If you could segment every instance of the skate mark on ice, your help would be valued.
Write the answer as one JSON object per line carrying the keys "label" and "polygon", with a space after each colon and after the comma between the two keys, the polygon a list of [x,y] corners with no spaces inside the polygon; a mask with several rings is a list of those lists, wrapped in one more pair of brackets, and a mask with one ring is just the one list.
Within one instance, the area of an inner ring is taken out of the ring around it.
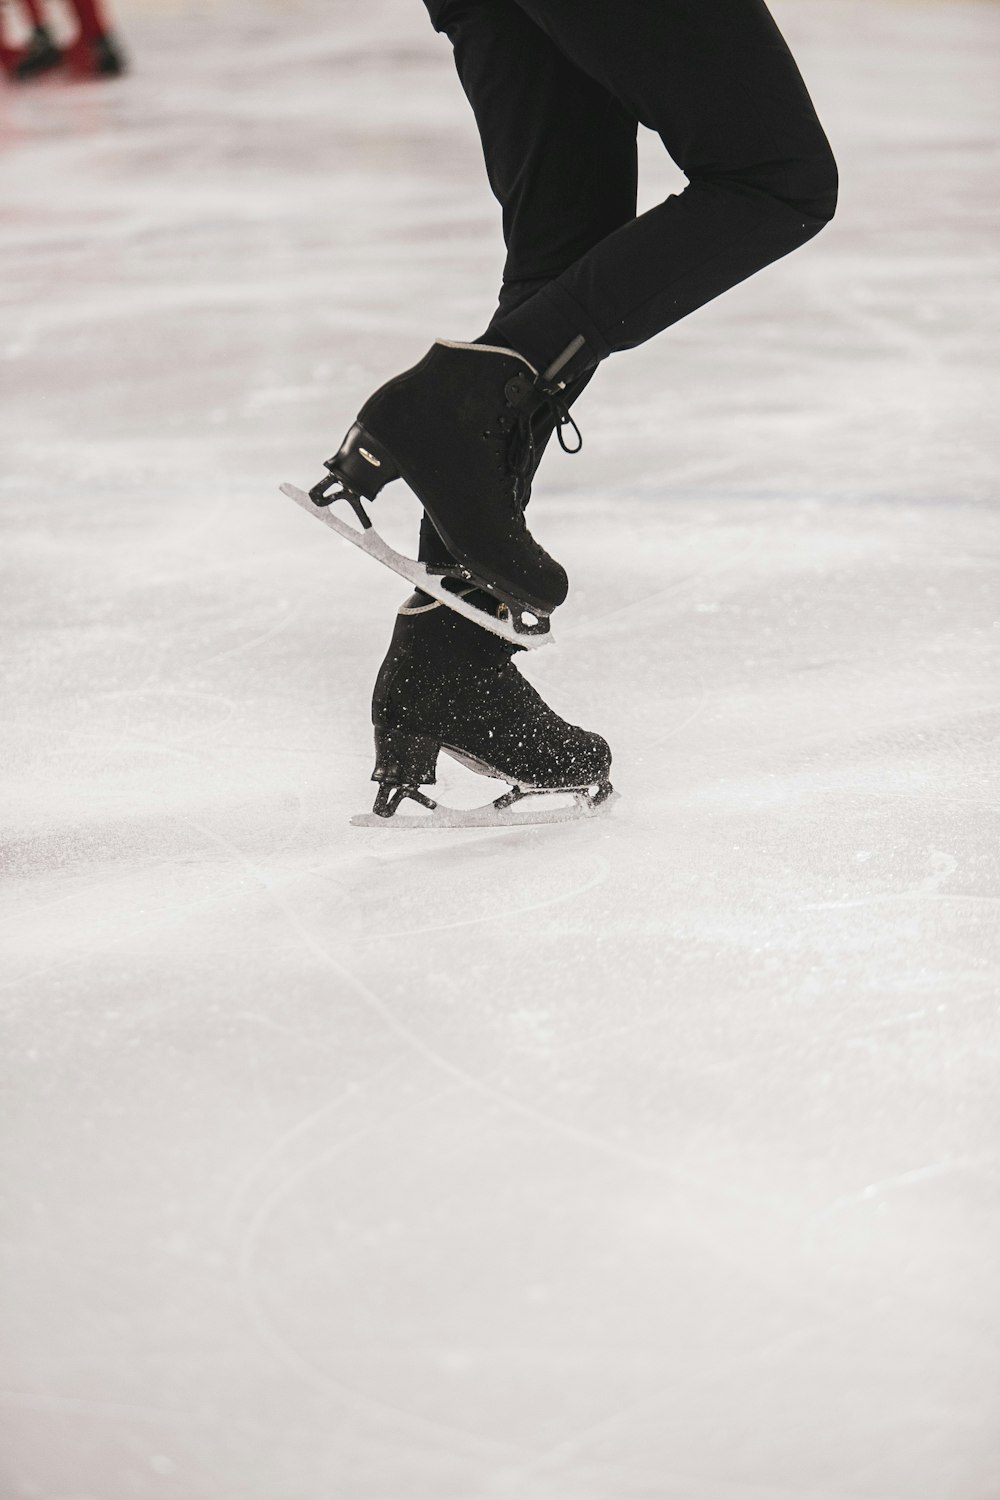
{"label": "skate mark on ice", "polygon": [[[169,930],[212,906],[241,885],[241,875],[223,874],[212,888],[179,902],[172,900],[148,915],[142,915],[116,926],[107,936],[26,971],[0,980],[0,994],[62,970],[80,968],[99,956],[125,944],[134,943],[145,934]],[[100,901],[100,893],[107,890],[110,900],[122,879],[121,875],[113,874],[102,880],[88,879],[82,887],[43,903],[35,903],[35,909],[47,913],[77,903],[97,902],[98,908],[104,910],[108,904]],[[247,857],[229,841],[218,839],[205,828],[178,814],[163,814],[165,820],[195,833],[235,855],[242,867]],[[146,751],[153,749],[177,759],[226,768],[225,751],[213,756],[156,744],[142,743]],[[278,859],[295,840],[305,821],[305,805],[302,796],[296,792],[295,816],[281,843],[267,853],[270,859]],[[144,862],[138,872],[142,877],[153,877],[160,870],[169,871],[175,867],[178,855],[158,856],[153,860]],[[29,996],[23,996],[0,1008],[2,1014],[15,1013],[22,1004],[29,1003]],[[184,1003],[181,999],[166,1006],[171,1011]],[[270,785],[261,778],[260,785],[265,792],[271,791]],[[113,790],[106,795],[114,803],[117,799]]]}
{"label": "skate mark on ice", "polygon": [[381,1019],[385,1025],[427,1061],[464,1083],[476,1083],[476,1078],[428,1046],[408,1028],[404,1026],[376,992],[324,946],[303,924],[296,910],[278,891],[277,884],[247,855],[224,836],[190,821],[189,826],[234,856],[259,883],[310,952],[336,972]]}
{"label": "skate mark on ice", "polygon": [[[428,1109],[472,1091],[486,1092],[509,1106],[510,1101],[490,1088],[482,1089],[484,1080],[452,1083],[358,1128],[291,1172],[259,1204],[241,1242],[238,1254],[238,1277],[242,1301],[262,1344],[279,1360],[313,1388],[334,1396],[354,1409],[390,1419],[401,1429],[447,1441],[454,1449],[489,1457],[495,1463],[514,1460],[509,1481],[552,1468],[554,1463],[614,1430],[636,1413],[657,1405],[661,1392],[628,1403],[619,1412],[559,1441],[555,1448],[540,1455],[521,1444],[478,1436],[447,1422],[418,1416],[408,1409],[364,1393],[333,1374],[283,1336],[268,1313],[258,1290],[256,1263],[259,1242],[285,1200],[325,1166],[368,1139]],[[717,1377],[721,1369],[738,1369],[749,1363],[756,1367],[769,1351],[765,1349],[724,1361],[698,1376],[703,1383]],[[808,1335],[801,1329],[778,1343],[801,1343]],[[366,1346],[364,1352],[377,1352]]]}
{"label": "skate mark on ice", "polygon": [[[467,1082],[456,1081],[363,1125],[288,1173],[256,1208],[251,1223],[242,1238],[238,1253],[238,1272],[242,1301],[262,1343],[282,1362],[314,1388],[337,1397],[358,1410],[393,1420],[398,1425],[421,1435],[447,1440],[452,1447],[489,1458],[494,1462],[522,1459],[527,1451],[524,1445],[476,1436],[447,1423],[417,1416],[395,1404],[364,1395],[304,1355],[279,1333],[267,1313],[258,1292],[255,1264],[258,1243],[283,1202],[315,1172],[362,1142],[425,1109],[434,1109],[442,1100],[454,1098],[479,1087],[479,1080],[471,1079]],[[269,1154],[277,1155],[282,1143],[307,1133],[338,1101],[308,1116],[276,1143]],[[389,1074],[396,1065],[391,1063],[381,1074]]]}
{"label": "skate mark on ice", "polygon": [[[6,1409],[101,1417],[112,1415],[136,1418],[141,1420],[161,1422],[182,1422],[194,1425],[217,1420],[214,1415],[193,1411],[154,1406],[147,1404],[66,1396],[55,1393],[40,1393],[0,1390],[0,1409]],[[247,1429],[253,1430],[250,1423],[242,1423]]]}
{"label": "skate mark on ice", "polygon": [[[131,725],[127,721],[120,730],[117,739],[114,739],[103,755],[90,770],[92,775],[108,768],[115,757],[120,754],[124,745],[128,743],[131,735]],[[132,690],[137,694],[150,690],[155,690],[154,686],[162,674],[163,664],[167,657],[167,652],[165,648],[161,650],[160,662],[151,670],[138,689]]]}
{"label": "skate mark on ice", "polygon": [[802,1231],[803,1248],[811,1253],[817,1249],[816,1241],[822,1227],[842,1212],[869,1203],[877,1203],[885,1197],[927,1182],[942,1180],[958,1172],[963,1172],[992,1182],[997,1175],[996,1170],[1000,1157],[993,1154],[979,1157],[962,1157],[931,1163],[877,1180],[854,1192],[838,1196],[809,1217]]}
{"label": "skate mark on ice", "polygon": [[[493,907],[479,915],[443,923],[423,923],[410,928],[392,927],[374,930],[370,935],[384,941],[466,928],[486,922],[500,923],[512,917],[529,914],[582,896],[606,883],[610,874],[610,862],[602,856],[594,856],[594,873],[578,886],[516,906]],[[496,842],[492,840],[477,841],[485,845]],[[463,846],[469,847],[464,839]]]}
{"label": "skate mark on ice", "polygon": [[936,793],[932,796],[923,793],[886,790],[870,791],[860,788],[843,789],[833,784],[819,786],[818,791],[828,795],[841,795],[846,798],[882,801],[894,801],[917,802],[924,808],[955,807],[969,807],[982,808],[1000,818],[1000,802]]}
{"label": "skate mark on ice", "polygon": [[[248,858],[240,856],[300,937],[302,943],[350,985],[388,1029],[451,1081],[444,1088],[399,1112],[399,1117],[445,1098],[466,1094],[488,1098],[509,1114],[544,1127],[551,1134],[586,1145],[587,1149],[640,1167],[673,1184],[694,1190],[684,1194],[680,1207],[685,1225],[713,1254],[726,1256],[726,1247],[720,1243],[716,1221],[719,1203],[739,1202],[760,1212],[760,1195],[706,1179],[703,1174],[678,1168],[650,1153],[612,1141],[604,1135],[554,1117],[516,1098],[484,1077],[474,1075],[428,1045],[367,983],[349,970],[304,924],[292,905],[267,880]],[[284,1179],[259,1208],[240,1248],[240,1287],[260,1338],[280,1361],[310,1385],[366,1410],[392,1419],[403,1429],[433,1435],[476,1452],[497,1453],[497,1445],[360,1394],[316,1366],[283,1338],[267,1316],[257,1292],[254,1272],[255,1248],[273,1211],[298,1183],[323,1164],[314,1160]],[[323,1155],[325,1159],[366,1138],[383,1124],[384,1120],[368,1125]],[[766,1205],[767,1214],[795,1218],[791,1211],[773,1203]],[[716,1206],[710,1212],[704,1199]]]}
{"label": "skate mark on ice", "polygon": [[1000,1158],[994,1153],[980,1157],[956,1158],[939,1162],[934,1162],[877,1180],[854,1193],[842,1195],[832,1201],[819,1217],[838,1212],[842,1209],[862,1202],[877,1200],[889,1193],[921,1183],[945,1177],[956,1171],[965,1171],[986,1177],[992,1176]]}
{"label": "skate mark on ice", "polygon": [[234,854],[260,884],[297,933],[306,947],[342,977],[395,1034],[432,1065],[433,1070],[444,1072],[452,1080],[444,1087],[394,1113],[365,1125],[318,1158],[290,1173],[259,1207],[244,1236],[238,1255],[238,1274],[242,1297],[261,1341],[289,1368],[316,1389],[335,1395],[356,1408],[391,1420],[405,1429],[456,1443],[472,1452],[491,1455],[520,1451],[511,1445],[476,1438],[446,1424],[418,1417],[389,1403],[365,1396],[312,1364],[280,1335],[260,1304],[253,1272],[254,1249],[275,1206],[305,1177],[346,1148],[372,1135],[389,1121],[450,1096],[480,1087],[478,1078],[433,1050],[401,1023],[371,987],[355,975],[308,932],[292,906],[281,896],[269,879],[241,850],[210,830],[191,823],[204,836]]}
{"label": "skate mark on ice", "polygon": [[1000,894],[986,893],[939,892],[926,892],[918,890],[874,894],[868,897],[847,899],[840,901],[813,904],[798,909],[805,911],[840,910],[894,902],[925,901],[944,903],[981,903],[994,904],[1000,901]]}
{"label": "skate mark on ice", "polygon": [[[30,981],[70,968],[80,968],[96,957],[126,943],[133,942],[147,933],[168,928],[186,920],[189,916],[210,906],[240,884],[240,876],[230,876],[208,893],[177,906],[166,907],[155,916],[132,927],[124,934],[119,931],[83,950],[77,950],[12,978],[0,980],[0,993],[23,986]],[[119,881],[114,878],[58,898],[45,906],[44,910],[89,898],[104,886],[114,887]],[[0,1009],[0,1014],[15,1014],[22,1006],[35,1003],[26,993]],[[161,859],[145,869],[171,868],[173,861]],[[181,998],[164,1006],[164,1014],[181,1006],[186,1002]]]}
{"label": "skate mark on ice", "polygon": [[701,572],[694,574],[686,575],[664,588],[643,596],[602,614],[590,615],[573,630],[573,641],[593,635],[603,635],[610,625],[614,626],[634,615],[667,600],[671,600],[708,577],[708,573]]}
{"label": "skate mark on ice", "polygon": [[[174,747],[210,733],[217,733],[228,725],[237,712],[237,701],[218,693],[213,693],[165,685],[161,687],[113,690],[95,694],[95,702],[109,702],[150,698],[160,702],[172,699],[220,705],[224,710],[224,716],[214,722],[186,730],[167,740],[153,740],[151,744]],[[142,741],[133,742],[142,745]]]}
{"label": "skate mark on ice", "polygon": [[853,1026],[841,1031],[834,1029],[816,1030],[805,1036],[798,1036],[791,1040],[771,1042],[762,1046],[741,1048],[739,1056],[705,1067],[706,1076],[717,1076],[728,1071],[751,1068],[758,1064],[791,1054],[798,1059],[808,1058],[815,1053],[825,1056],[834,1049],[868,1042],[874,1034],[893,1031],[934,1015],[933,1011],[922,1008],[860,1026]]}
{"label": "skate mark on ice", "polygon": [[[255,1185],[271,1166],[296,1142],[306,1138],[333,1114],[357,1095],[358,1089],[348,1086],[333,1098],[311,1111],[277,1136],[245,1172],[241,1181],[230,1196],[225,1209],[223,1223],[227,1233],[235,1232],[236,1224]],[[368,1088],[382,1080],[399,1065],[394,1060],[366,1078],[364,1087]],[[294,1028],[280,1028],[295,1036]]]}
{"label": "skate mark on ice", "polygon": [[[219,1417],[216,1411],[154,1406],[145,1404],[62,1395],[57,1393],[36,1393],[0,1389],[0,1410],[39,1412],[55,1415],[101,1417],[125,1417],[164,1425],[182,1423],[192,1427],[218,1427]],[[226,1431],[243,1433],[252,1438],[267,1436],[279,1439],[296,1438],[308,1443],[316,1442],[316,1427],[269,1423],[258,1418],[251,1419],[235,1416],[228,1409],[225,1416]]]}
{"label": "skate mark on ice", "polygon": [[[93,695],[93,702],[129,701],[144,697],[159,699],[170,698],[218,703],[227,710],[225,717],[212,723],[187,731],[179,737],[180,742],[222,728],[228,724],[239,706],[236,701],[220,693],[211,693],[165,685],[103,691]],[[107,742],[108,731],[76,723],[70,732],[72,740]],[[23,730],[46,736],[51,735],[52,723],[30,720],[18,720],[9,722],[9,728],[14,731]],[[72,743],[46,746],[46,754],[53,756],[68,756],[87,753],[83,746]],[[173,744],[177,741],[148,741],[137,738],[126,742],[130,748],[146,748],[151,744]]]}
{"label": "skate mark on ice", "polygon": [[[239,850],[233,850],[261,882],[275,905],[283,912],[309,951],[326,963],[357,993],[388,1028],[433,1067],[441,1070],[460,1084],[477,1091],[519,1117],[544,1125],[551,1132],[585,1145],[598,1152],[651,1171],[676,1184],[695,1187],[715,1198],[759,1207],[759,1195],[734,1186],[709,1183],[702,1174],[672,1166],[656,1155],[609,1140],[606,1136],[551,1115],[514,1097],[488,1081],[488,1077],[472,1073],[429,1045],[367,984],[331,953],[303,924],[295,909],[268,883],[266,877]],[[204,830],[207,836],[223,842],[218,836]]]}
{"label": "skate mark on ice", "polygon": [[877,892],[866,896],[814,903],[799,907],[800,911],[846,910],[893,902],[928,901],[959,903],[998,903],[1000,894],[989,892],[944,892],[939,888],[959,870],[959,862],[955,857],[942,851],[930,851],[930,873],[917,884],[900,891]]}
{"label": "skate mark on ice", "polygon": [[199,657],[193,665],[200,669],[222,662],[247,653],[285,633],[302,612],[304,601],[300,601],[281,619],[266,631],[235,646],[205,657]]}
{"label": "skate mark on ice", "polygon": [[397,1429],[445,1443],[451,1451],[495,1460],[522,1455],[525,1450],[517,1444],[478,1436],[446,1422],[420,1416],[399,1405],[362,1392],[332,1374],[304,1354],[279,1332],[261,1302],[254,1265],[260,1238],[282,1201],[307,1179],[337,1157],[391,1124],[464,1092],[474,1080],[449,1083],[415,1101],[368,1122],[292,1172],[261,1202],[244,1234],[237,1255],[237,1274],[242,1303],[261,1343],[281,1363],[313,1389],[333,1397],[352,1410],[390,1422]]}
{"label": "skate mark on ice", "polygon": [[694,673],[699,681],[700,695],[698,702],[688,715],[679,723],[646,741],[646,749],[651,750],[660,746],[670,739],[679,735],[701,716],[710,700],[710,694],[707,681],[702,673],[690,662],[686,664]]}
{"label": "skate mark on ice", "polygon": [[[676,1378],[660,1384],[653,1392],[630,1401],[610,1415],[584,1427],[522,1464],[518,1464],[498,1474],[490,1486],[489,1496],[500,1495],[530,1479],[545,1475],[557,1477],[561,1468],[584,1455],[588,1447],[616,1434],[623,1426],[644,1413],[656,1411],[676,1388]],[[844,1491],[837,1497],[829,1489],[760,1485],[752,1481],[706,1479],[670,1468],[657,1473],[657,1486],[683,1484],[689,1500],[771,1500],[783,1496],[790,1500],[854,1500]],[[763,1364],[783,1359],[799,1350],[815,1337],[818,1328],[814,1325],[808,1328],[798,1328],[746,1353],[719,1360],[688,1378],[688,1389],[706,1385],[722,1376],[737,1373],[747,1368],[756,1373]]]}
{"label": "skate mark on ice", "polygon": [[725,1200],[758,1205],[759,1195],[730,1186],[722,1187],[708,1184],[702,1175],[671,1166],[659,1157],[609,1140],[605,1136],[550,1115],[517,1099],[488,1082],[488,1077],[473,1074],[430,1046],[363,980],[353,973],[324,946],[303,924],[296,911],[273,889],[245,856],[240,856],[263,885],[310,951],[326,963],[352,987],[391,1031],[409,1045],[419,1056],[460,1083],[471,1087],[518,1116],[544,1125],[554,1133],[584,1144],[599,1152],[653,1171],[672,1182],[697,1187]]}
{"label": "skate mark on ice", "polygon": [[[576,1141],[591,1148],[595,1151],[649,1171],[675,1185],[694,1188],[713,1198],[756,1208],[760,1207],[761,1199],[758,1193],[728,1184],[724,1185],[709,1181],[703,1173],[674,1166],[654,1154],[610,1140],[607,1136],[549,1114],[535,1106],[515,1098],[503,1090],[490,1085],[486,1078],[478,1082],[483,1092],[504,1106],[512,1113],[544,1125],[553,1133]],[[791,1209],[778,1204],[777,1211],[793,1223],[798,1215]]]}

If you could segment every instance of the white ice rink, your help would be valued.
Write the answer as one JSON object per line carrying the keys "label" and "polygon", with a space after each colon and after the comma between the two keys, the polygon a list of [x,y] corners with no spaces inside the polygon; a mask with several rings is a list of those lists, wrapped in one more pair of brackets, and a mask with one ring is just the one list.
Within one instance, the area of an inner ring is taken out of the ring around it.
{"label": "white ice rink", "polygon": [[[819,239],[640,350],[609,361],[578,408],[584,454],[546,460],[531,525],[573,578],[554,647],[521,662],[556,708],[611,739],[621,802],[606,820],[542,830],[394,835],[347,826],[372,801],[369,695],[405,586],[294,509],[278,482],[312,483],[367,393],[441,337],[474,337],[491,309],[503,253],[470,112],[419,0],[120,0],[116,17],[134,69],[121,83],[5,89],[0,104],[5,876],[0,1500],[997,1500],[1000,1495],[1000,1228],[997,367],[998,6],[985,3],[781,0],[777,6],[843,170],[840,217]],[[412,548],[418,509],[397,484],[376,506],[387,535]],[[644,204],[679,185],[677,174],[644,137]],[[491,789],[446,763],[444,799],[480,803]]]}

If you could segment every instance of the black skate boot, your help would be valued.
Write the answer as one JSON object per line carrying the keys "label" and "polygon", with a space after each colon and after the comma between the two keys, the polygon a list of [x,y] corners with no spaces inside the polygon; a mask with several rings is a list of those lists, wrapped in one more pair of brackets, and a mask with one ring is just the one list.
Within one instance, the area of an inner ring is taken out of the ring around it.
{"label": "black skate boot", "polygon": [[367,401],[337,454],[326,462],[330,475],[309,492],[314,505],[326,505],[343,494],[367,526],[359,497],[374,499],[386,483],[401,475],[420,500],[453,561],[439,571],[472,582],[509,607],[513,616],[524,610],[544,619],[564,600],[569,586],[565,572],[529,535],[522,511],[535,458],[533,419],[542,408],[554,409],[561,441],[563,426],[573,426],[556,386],[513,351],[486,346],[438,341],[419,364],[385,384]]}
{"label": "black skate boot", "polygon": [[[373,827],[392,817],[406,797],[428,809],[432,815],[398,819],[399,825],[431,827],[488,826],[527,822],[567,821],[611,805],[610,750],[603,738],[566,722],[553,711],[514,667],[511,657],[517,649],[419,592],[400,609],[388,652],[375,684],[372,709],[377,761],[372,779],[380,783],[373,814],[351,821]],[[474,771],[510,782],[512,790],[486,806],[468,812],[440,807],[419,789],[435,783],[438,754],[442,749]],[[513,809],[521,800],[559,792],[573,794],[570,807],[553,811]]]}
{"label": "black skate boot", "polygon": [[90,44],[91,76],[98,78],[120,77],[126,70],[126,62],[121,49],[115,38],[107,33],[103,33]]}
{"label": "black skate boot", "polygon": [[[530,425],[526,432],[526,457],[519,487],[522,494],[521,510],[527,509],[536,472],[553,435],[559,431],[560,445],[567,449],[560,430],[563,425],[573,425],[579,439],[579,430],[569,416],[570,409],[589,384],[597,370],[594,366],[578,376],[570,378],[561,389],[558,402],[549,401],[536,407],[528,419]],[[448,573],[447,565],[455,562],[425,511],[421,521],[418,559],[427,566],[431,573],[440,575]],[[520,637],[518,645],[531,644]],[[476,342],[490,342],[488,336]],[[567,450],[576,453],[577,447]]]}
{"label": "black skate boot", "polygon": [[60,65],[63,59],[62,55],[46,26],[36,26],[14,69],[14,77],[21,81],[36,77]]}

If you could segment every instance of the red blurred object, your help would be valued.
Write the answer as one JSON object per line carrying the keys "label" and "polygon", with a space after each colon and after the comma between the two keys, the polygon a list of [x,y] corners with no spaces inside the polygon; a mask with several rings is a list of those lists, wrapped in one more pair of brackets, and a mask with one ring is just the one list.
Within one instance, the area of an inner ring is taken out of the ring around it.
{"label": "red blurred object", "polygon": [[71,76],[81,79],[118,76],[126,70],[124,57],[106,22],[99,0],[66,0],[78,23],[78,34],[67,47],[59,48],[48,27],[42,0],[20,0],[33,29],[25,46],[16,48],[9,45],[4,34],[4,0],[0,0],[0,68],[13,80],[22,81],[38,76],[63,64]]}
{"label": "red blurred object", "polygon": [[62,54],[51,36],[38,0],[20,0],[31,26],[31,33],[27,42],[19,47],[11,46],[6,40],[4,24],[6,16],[5,6],[0,2],[0,65],[8,76],[16,80],[24,80],[38,75],[58,66],[62,61]]}

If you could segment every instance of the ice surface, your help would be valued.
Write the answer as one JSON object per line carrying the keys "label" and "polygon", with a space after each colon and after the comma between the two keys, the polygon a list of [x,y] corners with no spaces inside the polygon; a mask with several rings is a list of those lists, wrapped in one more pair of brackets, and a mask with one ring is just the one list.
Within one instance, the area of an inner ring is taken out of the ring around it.
{"label": "ice surface", "polygon": [[[466,338],[482,328],[501,264],[497,216],[451,59],[416,0],[120,3],[133,75],[92,89],[48,84],[0,96],[4,559],[5,981],[0,1496],[20,1500],[998,1500],[998,1288],[997,380],[996,6],[820,0],[777,7],[842,163],[842,213],[819,239],[637,353],[610,361],[579,406],[584,456],[547,458],[532,523],[574,582],[553,649],[523,664],[557,708],[611,738],[621,801],[608,818],[554,828],[391,837],[347,826],[371,801],[368,696],[402,591],[398,580],[297,513],[275,486],[311,482],[368,391],[440,337]],[[412,547],[416,511],[396,485],[377,502],[388,536]],[[474,805],[496,790],[444,760],[441,797]],[[676,179],[644,139],[647,202]]]}

